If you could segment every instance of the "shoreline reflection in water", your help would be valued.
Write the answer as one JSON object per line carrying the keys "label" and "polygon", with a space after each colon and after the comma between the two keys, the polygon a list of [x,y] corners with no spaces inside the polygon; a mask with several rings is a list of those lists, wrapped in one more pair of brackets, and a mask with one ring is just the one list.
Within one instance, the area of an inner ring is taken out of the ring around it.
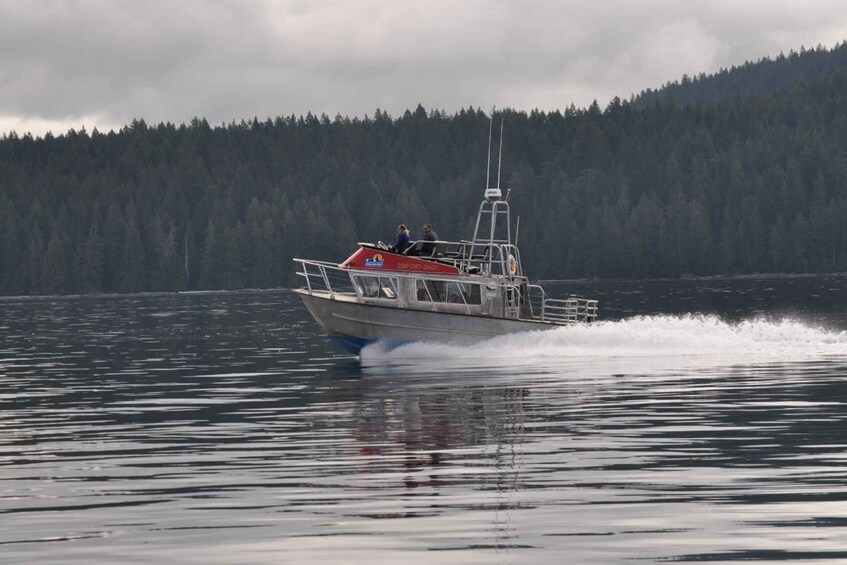
{"label": "shoreline reflection in water", "polygon": [[[2,300],[4,342],[0,349],[0,515],[0,552],[11,562],[153,561],[205,563],[305,561],[382,562],[421,558],[443,562],[606,562],[622,560],[715,560],[844,559],[847,534],[847,444],[839,434],[845,419],[847,352],[834,310],[826,315],[835,328],[757,326],[767,347],[723,353],[705,348],[716,336],[710,329],[686,353],[673,350],[659,333],[661,318],[653,318],[653,337],[640,341],[641,355],[626,355],[626,322],[604,336],[585,335],[579,352],[558,350],[560,336],[522,356],[507,356],[508,343],[495,343],[490,350],[413,348],[352,359],[323,340],[293,296],[276,292]],[[677,338],[681,327],[671,315],[664,335]]]}

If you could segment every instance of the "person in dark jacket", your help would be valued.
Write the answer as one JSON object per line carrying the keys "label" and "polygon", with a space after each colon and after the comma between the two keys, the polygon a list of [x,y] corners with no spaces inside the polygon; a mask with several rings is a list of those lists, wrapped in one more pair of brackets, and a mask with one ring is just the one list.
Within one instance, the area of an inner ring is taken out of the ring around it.
{"label": "person in dark jacket", "polygon": [[436,242],[438,239],[438,235],[433,230],[431,224],[427,223],[423,225],[423,240],[420,244],[419,254],[423,256],[430,256],[434,254],[436,250]]}
{"label": "person in dark jacket", "polygon": [[404,224],[400,224],[397,229],[397,234],[395,242],[388,250],[398,253],[402,253],[410,246],[410,232]]}

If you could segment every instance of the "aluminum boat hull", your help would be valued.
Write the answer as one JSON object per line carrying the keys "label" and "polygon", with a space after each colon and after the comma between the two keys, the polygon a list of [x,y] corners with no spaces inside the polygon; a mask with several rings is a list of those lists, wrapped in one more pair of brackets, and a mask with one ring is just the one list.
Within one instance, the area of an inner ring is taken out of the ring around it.
{"label": "aluminum boat hull", "polygon": [[318,324],[327,332],[331,339],[349,351],[357,354],[367,345],[378,342],[393,346],[414,342],[429,342],[468,345],[498,336],[522,332],[554,329],[563,325],[549,322],[497,318],[486,316],[447,313],[369,304],[337,295],[333,297],[328,293],[296,289],[297,293]]}

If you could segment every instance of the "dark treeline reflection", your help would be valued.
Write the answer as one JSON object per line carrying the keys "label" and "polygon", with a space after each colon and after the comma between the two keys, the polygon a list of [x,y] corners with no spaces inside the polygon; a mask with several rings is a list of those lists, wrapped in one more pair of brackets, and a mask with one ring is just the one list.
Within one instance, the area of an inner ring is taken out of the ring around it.
{"label": "dark treeline reflection", "polygon": [[[348,563],[405,563],[424,554],[444,563],[560,563],[576,563],[823,559],[844,562],[847,443],[840,432],[847,421],[847,318],[843,315],[847,281],[844,276],[730,280],[599,283],[621,320],[595,324],[582,349],[567,348],[581,330],[567,327],[531,337],[465,347],[412,344],[354,359],[326,340],[296,296],[287,291],[175,293],[2,299],[0,355],[0,507],[2,555],[8,563],[78,563],[164,560],[168,563]],[[820,297],[802,305],[805,318],[828,321],[829,329],[764,320],[724,327],[707,319],[672,315],[632,316],[661,304],[736,317],[793,308],[800,294]],[[676,349],[681,320],[688,320],[683,350]]]}
{"label": "dark treeline reflection", "polygon": [[[484,184],[489,115],[473,107],[452,115],[419,107],[396,118],[380,111],[364,119],[307,115],[245,121],[214,127],[201,118],[186,125],[149,125],[140,119],[116,133],[76,131],[43,138],[10,134],[0,139],[0,294],[22,294],[279,287],[294,282],[290,259],[296,255],[341,261],[359,240],[389,239],[398,221],[412,225],[415,238],[422,222],[432,222],[443,239],[468,238]],[[844,44],[830,51],[814,49],[671,85],[659,92],[687,92],[685,107],[649,92],[628,102],[615,99],[607,106],[551,112],[503,110],[494,117],[506,120],[502,185],[513,188],[513,206],[521,218],[520,243],[529,272],[538,277],[657,277],[722,273],[844,271],[847,267],[847,81],[843,74]],[[689,94],[697,89],[712,96],[694,97]]]}

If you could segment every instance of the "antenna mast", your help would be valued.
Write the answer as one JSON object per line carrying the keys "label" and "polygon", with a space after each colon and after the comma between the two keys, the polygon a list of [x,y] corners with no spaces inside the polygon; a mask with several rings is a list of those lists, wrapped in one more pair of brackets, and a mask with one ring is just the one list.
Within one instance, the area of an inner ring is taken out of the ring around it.
{"label": "antenna mast", "polygon": [[504,119],[505,118],[501,118],[501,122],[500,141],[499,146],[498,167],[497,188],[500,189],[500,177],[502,158],[503,129]]}
{"label": "antenna mast", "polygon": [[491,144],[492,130],[493,118],[493,114],[490,119],[489,130],[488,158],[487,165],[486,189],[490,188],[490,162],[491,154],[490,156]]}

